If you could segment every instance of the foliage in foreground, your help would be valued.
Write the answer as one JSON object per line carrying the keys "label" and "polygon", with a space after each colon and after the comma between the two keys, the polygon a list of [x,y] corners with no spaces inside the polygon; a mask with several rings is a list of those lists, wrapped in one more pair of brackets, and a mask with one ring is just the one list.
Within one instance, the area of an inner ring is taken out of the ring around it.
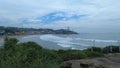
{"label": "foliage in foreground", "polygon": [[41,46],[33,42],[29,42],[21,43],[18,44],[18,40],[14,38],[6,38],[5,40],[4,47],[2,48],[0,48],[0,68],[59,68],[59,65],[64,61],[78,59],[82,59],[92,57],[96,57],[103,56],[103,53],[98,51],[95,52],[95,51],[92,52],[88,50],[81,51],[79,50],[52,50],[42,48]]}

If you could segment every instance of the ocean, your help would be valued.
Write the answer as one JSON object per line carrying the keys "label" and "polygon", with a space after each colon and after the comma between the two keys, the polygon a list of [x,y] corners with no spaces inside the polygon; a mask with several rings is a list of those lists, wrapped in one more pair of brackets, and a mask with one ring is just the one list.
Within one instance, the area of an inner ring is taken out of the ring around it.
{"label": "ocean", "polygon": [[[52,34],[36,35],[19,36],[17,36],[15,37],[21,41],[19,42],[22,42],[33,41],[37,43],[43,47],[45,48],[58,50],[59,49],[70,49],[81,50],[94,46],[99,47],[103,47],[111,45],[117,46],[120,45],[120,34],[111,33],[107,34],[109,33],[83,33],[79,34],[65,35],[59,34],[61,35],[56,34],[58,35]],[[0,42],[1,45],[3,45],[2,39]]]}

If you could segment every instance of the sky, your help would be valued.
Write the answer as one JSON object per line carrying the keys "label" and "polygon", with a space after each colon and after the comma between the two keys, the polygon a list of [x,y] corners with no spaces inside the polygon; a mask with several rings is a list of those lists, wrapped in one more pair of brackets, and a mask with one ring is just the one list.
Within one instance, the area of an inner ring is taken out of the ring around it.
{"label": "sky", "polygon": [[20,27],[37,28],[44,28],[61,29],[65,29],[68,27],[70,27],[70,29],[80,33],[120,33],[120,0],[0,0],[0,26],[7,26]]}

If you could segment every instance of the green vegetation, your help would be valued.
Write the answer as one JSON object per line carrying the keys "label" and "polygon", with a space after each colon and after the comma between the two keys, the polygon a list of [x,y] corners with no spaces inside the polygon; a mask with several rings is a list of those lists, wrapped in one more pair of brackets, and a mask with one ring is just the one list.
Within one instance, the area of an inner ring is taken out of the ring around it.
{"label": "green vegetation", "polygon": [[59,56],[56,56],[58,55],[53,52],[54,51],[48,50],[43,48],[37,44],[33,42],[31,42],[21,43],[17,44],[18,40],[14,38],[6,38],[5,41],[4,48],[0,48],[0,68],[58,68],[58,64],[59,66],[58,62],[62,61],[61,60]]}
{"label": "green vegetation", "polygon": [[108,46],[104,48],[103,47],[103,52],[106,53],[119,53],[120,51],[120,46],[115,46],[112,45]]}
{"label": "green vegetation", "polygon": [[18,40],[14,38],[7,38],[6,36],[4,45],[3,49],[1,46],[0,51],[0,68],[57,68],[61,67],[59,65],[64,61],[78,59],[90,58],[103,56],[103,52],[101,52],[99,48],[94,48],[92,52],[91,49],[83,50],[84,51],[76,50],[51,50],[43,48],[39,45],[33,42],[18,43]]}

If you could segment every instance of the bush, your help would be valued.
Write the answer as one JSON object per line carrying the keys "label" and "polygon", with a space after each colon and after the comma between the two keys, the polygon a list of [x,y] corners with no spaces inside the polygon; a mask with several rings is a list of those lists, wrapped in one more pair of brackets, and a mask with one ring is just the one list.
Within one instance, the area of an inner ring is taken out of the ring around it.
{"label": "bush", "polygon": [[58,54],[64,61],[76,59],[81,59],[86,58],[85,52],[84,54],[82,51],[74,50],[60,50],[59,49]]}
{"label": "bush", "polygon": [[103,56],[103,53],[101,52],[89,51],[84,51],[84,52],[87,56],[88,58],[101,57]]}
{"label": "bush", "polygon": [[103,47],[103,52],[106,53],[119,53],[119,48],[120,46],[115,46],[112,45],[108,46],[104,48]]}
{"label": "bush", "polygon": [[57,53],[51,50],[45,49],[44,49],[39,45],[34,42],[30,42],[22,43],[17,44],[18,40],[14,38],[7,38],[6,36],[5,41],[4,48],[0,48],[0,55],[1,53],[0,58],[0,67],[3,68],[33,68],[38,66],[39,67],[48,68],[52,68],[56,67],[57,68],[58,66],[58,62],[61,62],[60,59],[61,61],[60,57],[56,54]]}
{"label": "bush", "polygon": [[92,47],[85,50],[87,51],[91,51],[98,52],[102,52],[102,48],[98,47]]}
{"label": "bush", "polygon": [[7,38],[6,36],[5,40],[4,47],[6,50],[13,49],[14,50],[16,45],[18,41],[16,38]]}
{"label": "bush", "polygon": [[41,46],[34,42],[27,42],[23,43],[17,44],[19,45],[17,46],[24,50],[31,48],[37,50],[41,50],[43,48]]}

